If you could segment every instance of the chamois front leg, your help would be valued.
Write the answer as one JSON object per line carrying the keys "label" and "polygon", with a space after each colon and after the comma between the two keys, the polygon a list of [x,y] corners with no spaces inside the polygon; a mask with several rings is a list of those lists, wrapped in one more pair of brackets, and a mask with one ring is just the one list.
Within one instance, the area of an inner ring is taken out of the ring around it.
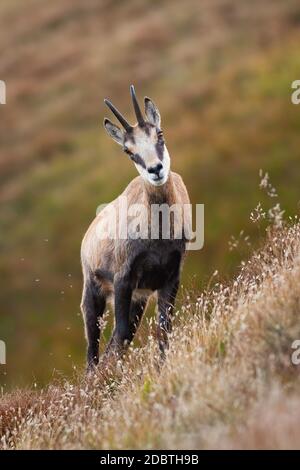
{"label": "chamois front leg", "polygon": [[179,285],[179,276],[176,276],[176,278],[168,283],[164,288],[158,291],[158,330],[157,328],[158,335],[158,339],[159,347],[162,359],[165,359],[166,351],[168,347],[168,335],[171,331],[172,327],[172,320],[174,308],[175,303]]}
{"label": "chamois front leg", "polygon": [[92,280],[85,280],[81,304],[81,308],[84,318],[87,342],[87,371],[91,371],[98,363],[99,359],[99,349],[100,329],[99,320],[103,315],[106,304],[106,300],[100,293],[96,295],[95,289],[92,284]]}
{"label": "chamois front leg", "polygon": [[132,340],[132,329],[130,326],[130,312],[132,293],[132,288],[128,279],[122,277],[116,276],[114,282],[114,293],[115,299],[114,303],[115,307],[115,327],[110,341],[106,349],[105,356],[108,357],[112,352],[120,356],[124,352],[126,348]]}

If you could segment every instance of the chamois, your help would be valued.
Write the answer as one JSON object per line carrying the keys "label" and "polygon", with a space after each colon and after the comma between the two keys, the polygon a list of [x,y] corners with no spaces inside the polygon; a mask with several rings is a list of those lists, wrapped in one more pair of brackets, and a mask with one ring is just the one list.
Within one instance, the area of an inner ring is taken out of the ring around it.
{"label": "chamois", "polygon": [[[105,117],[104,127],[109,135],[119,144],[134,163],[140,175],[132,180],[121,195],[99,212],[88,229],[83,239],[81,249],[81,257],[84,281],[81,308],[84,319],[87,342],[87,366],[89,370],[99,362],[99,348],[100,328],[99,321],[103,314],[108,300],[113,301],[115,313],[115,327],[105,352],[105,358],[112,353],[122,355],[133,338],[146,307],[149,296],[156,292],[158,308],[158,340],[160,352],[163,358],[168,344],[168,334],[171,330],[172,314],[179,285],[180,273],[186,249],[186,239],[183,222],[178,223],[180,228],[174,229],[174,216],[171,222],[172,231],[169,239],[162,238],[161,217],[159,223],[159,236],[154,239],[130,235],[129,231],[127,237],[101,237],[101,232],[108,223],[110,214],[116,209],[122,198],[126,198],[128,208],[138,203],[144,206],[148,215],[153,204],[163,205],[171,208],[174,204],[181,207],[189,204],[189,196],[181,177],[170,170],[170,158],[161,127],[161,118],[158,109],[149,97],[144,98],[146,120],[139,107],[133,84],[130,91],[136,117],[138,122],[132,127],[108,99],[103,100],[121,124],[124,131]],[[116,221],[123,224],[119,214]]]}

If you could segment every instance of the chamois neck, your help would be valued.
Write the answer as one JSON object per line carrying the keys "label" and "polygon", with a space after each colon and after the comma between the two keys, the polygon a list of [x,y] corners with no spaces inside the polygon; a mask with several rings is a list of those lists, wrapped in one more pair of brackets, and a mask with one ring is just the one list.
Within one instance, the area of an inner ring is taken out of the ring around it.
{"label": "chamois neck", "polygon": [[160,186],[155,186],[150,183],[144,182],[145,193],[147,200],[149,204],[167,204],[172,205],[175,199],[174,184],[173,179],[171,171],[166,182],[166,183]]}

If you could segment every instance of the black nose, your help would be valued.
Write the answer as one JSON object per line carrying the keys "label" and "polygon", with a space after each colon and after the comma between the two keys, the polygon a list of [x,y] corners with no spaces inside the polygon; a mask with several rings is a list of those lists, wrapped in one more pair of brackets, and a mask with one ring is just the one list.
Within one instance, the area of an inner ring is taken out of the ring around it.
{"label": "black nose", "polygon": [[159,162],[156,166],[148,168],[148,172],[151,174],[154,174],[159,175],[160,171],[163,167],[164,166],[160,163]]}

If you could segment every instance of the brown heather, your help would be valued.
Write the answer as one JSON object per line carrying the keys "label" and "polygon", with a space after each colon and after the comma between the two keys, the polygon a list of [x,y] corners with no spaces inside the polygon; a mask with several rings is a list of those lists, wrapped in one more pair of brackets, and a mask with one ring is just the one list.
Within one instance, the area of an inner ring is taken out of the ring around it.
{"label": "brown heather", "polygon": [[156,344],[154,336],[150,334],[145,347],[131,349],[123,362],[112,364],[109,370],[85,379],[81,377],[49,386],[41,391],[20,391],[2,396],[0,411],[1,449],[49,449],[200,448],[298,448],[300,444],[300,433],[299,429],[300,409],[298,368],[291,363],[291,343],[300,337],[300,224],[296,219],[292,225],[279,227],[274,224],[268,230],[265,246],[254,253],[247,263],[243,264],[238,277],[227,286],[217,282],[194,300],[188,294],[183,308],[176,313],[175,325],[167,360],[161,369],[157,368]]}

